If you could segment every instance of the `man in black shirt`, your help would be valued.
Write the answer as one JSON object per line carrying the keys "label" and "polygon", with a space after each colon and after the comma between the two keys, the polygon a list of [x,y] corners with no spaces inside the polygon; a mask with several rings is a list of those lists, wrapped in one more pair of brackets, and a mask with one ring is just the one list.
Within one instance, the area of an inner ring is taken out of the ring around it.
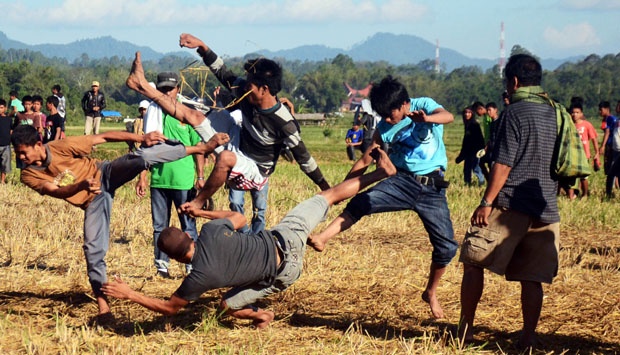
{"label": "man in black shirt", "polygon": [[270,230],[257,233],[242,233],[235,231],[246,224],[245,216],[236,211],[210,211],[194,208],[188,210],[191,215],[213,219],[204,225],[197,242],[177,228],[170,227],[161,232],[157,246],[172,258],[183,263],[192,263],[193,270],[168,300],[152,298],[133,290],[117,276],[116,282],[108,282],[101,288],[106,295],[135,302],[149,309],[167,315],[175,314],[191,301],[198,299],[203,292],[221,287],[233,287],[223,297],[220,307],[228,314],[241,319],[251,319],[257,328],[264,328],[274,319],[275,313],[253,306],[255,301],[286,289],[298,279],[301,273],[308,235],[325,217],[330,206],[353,196],[371,184],[396,173],[396,169],[384,151],[377,148],[372,154],[378,168],[372,172],[349,179],[299,204],[284,217],[280,223]]}
{"label": "man in black shirt", "polygon": [[[44,129],[45,133],[43,138],[43,142],[46,143],[50,141],[57,140],[61,138],[62,128],[62,118],[58,111],[59,100],[58,97],[52,95],[47,98],[46,103],[46,109],[48,110],[49,114],[46,121]],[[49,129],[50,123],[51,121],[51,126]]]}

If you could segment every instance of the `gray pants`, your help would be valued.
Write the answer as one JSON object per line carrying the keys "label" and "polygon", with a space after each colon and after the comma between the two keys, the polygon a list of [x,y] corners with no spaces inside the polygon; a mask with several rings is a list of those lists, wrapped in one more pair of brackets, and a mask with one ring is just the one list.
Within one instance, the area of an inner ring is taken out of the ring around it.
{"label": "gray pants", "polygon": [[135,178],[141,171],[146,170],[153,164],[175,161],[186,156],[185,145],[167,142],[152,147],[140,149],[112,161],[103,161],[99,167],[101,171],[101,193],[95,197],[85,210],[84,221],[84,241],[83,248],[87,264],[87,270],[92,289],[97,297],[104,296],[100,289],[106,278],[106,264],[104,259],[109,246],[110,224],[111,211],[115,190],[127,182]]}
{"label": "gray pants", "polygon": [[306,245],[307,237],[317,225],[325,219],[329,206],[325,198],[320,195],[316,195],[299,204],[284,217],[272,230],[274,234],[279,236],[280,247],[284,257],[273,285],[265,287],[258,284],[233,288],[226,293],[223,298],[230,309],[241,309],[256,302],[268,296],[285,290],[289,287],[301,276]]}

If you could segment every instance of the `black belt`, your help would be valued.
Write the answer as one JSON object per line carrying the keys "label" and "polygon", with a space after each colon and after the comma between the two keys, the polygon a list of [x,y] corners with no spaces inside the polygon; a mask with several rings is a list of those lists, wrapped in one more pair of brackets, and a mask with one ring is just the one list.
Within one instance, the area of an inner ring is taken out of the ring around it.
{"label": "black belt", "polygon": [[441,173],[437,170],[425,175],[420,175],[404,170],[397,170],[401,173],[411,176],[418,182],[423,185],[430,186],[434,186],[440,188],[447,188],[450,183],[444,179]]}

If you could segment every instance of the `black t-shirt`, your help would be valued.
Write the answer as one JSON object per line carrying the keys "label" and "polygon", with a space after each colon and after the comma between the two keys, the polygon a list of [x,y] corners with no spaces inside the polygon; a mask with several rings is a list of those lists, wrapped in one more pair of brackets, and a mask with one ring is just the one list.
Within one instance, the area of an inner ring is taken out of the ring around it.
{"label": "black t-shirt", "polygon": [[244,286],[255,284],[264,284],[265,287],[272,284],[276,275],[277,258],[274,239],[269,232],[264,231],[258,234],[248,234],[240,233],[234,230],[231,222],[227,219],[217,219],[203,225],[200,235],[195,245],[195,250],[192,262],[193,270],[174,293],[179,297],[188,301],[197,300],[201,294],[209,290],[225,287]]}
{"label": "black t-shirt", "polygon": [[50,135],[52,136],[48,137],[50,138],[44,137],[44,143],[48,142],[49,141],[53,141],[55,138],[57,128],[61,128],[62,121],[62,117],[57,113],[47,117],[46,124],[45,128],[47,128],[47,122],[52,122],[51,130]]}
{"label": "black t-shirt", "polygon": [[6,146],[10,145],[10,131],[12,127],[12,118],[8,116],[0,116],[0,146]]}

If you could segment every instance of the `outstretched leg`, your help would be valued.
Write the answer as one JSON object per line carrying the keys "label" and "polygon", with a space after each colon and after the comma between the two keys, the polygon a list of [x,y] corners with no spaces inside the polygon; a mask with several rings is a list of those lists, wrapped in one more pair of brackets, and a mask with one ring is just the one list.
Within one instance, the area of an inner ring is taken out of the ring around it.
{"label": "outstretched leg", "polygon": [[[379,148],[375,148],[372,154],[376,162],[376,169],[372,172],[359,176],[348,179],[337,185],[320,193],[326,198],[330,205],[343,201],[354,196],[360,191],[372,184],[387,177],[395,175],[397,171],[385,152]],[[323,251],[328,240],[337,234],[351,227],[355,222],[348,214],[343,213],[331,222],[325,230],[318,234],[312,235],[308,237],[307,244],[319,252]]]}
{"label": "outstretched leg", "polygon": [[[141,61],[141,56],[140,52],[136,52],[130,73],[126,81],[127,87],[143,95],[157,103],[164,111],[173,117],[196,128],[205,120],[205,116],[200,111],[192,109],[178,102],[174,99],[161,92],[149,85],[147,79],[145,78],[144,71]],[[206,142],[211,137],[202,137]]]}

